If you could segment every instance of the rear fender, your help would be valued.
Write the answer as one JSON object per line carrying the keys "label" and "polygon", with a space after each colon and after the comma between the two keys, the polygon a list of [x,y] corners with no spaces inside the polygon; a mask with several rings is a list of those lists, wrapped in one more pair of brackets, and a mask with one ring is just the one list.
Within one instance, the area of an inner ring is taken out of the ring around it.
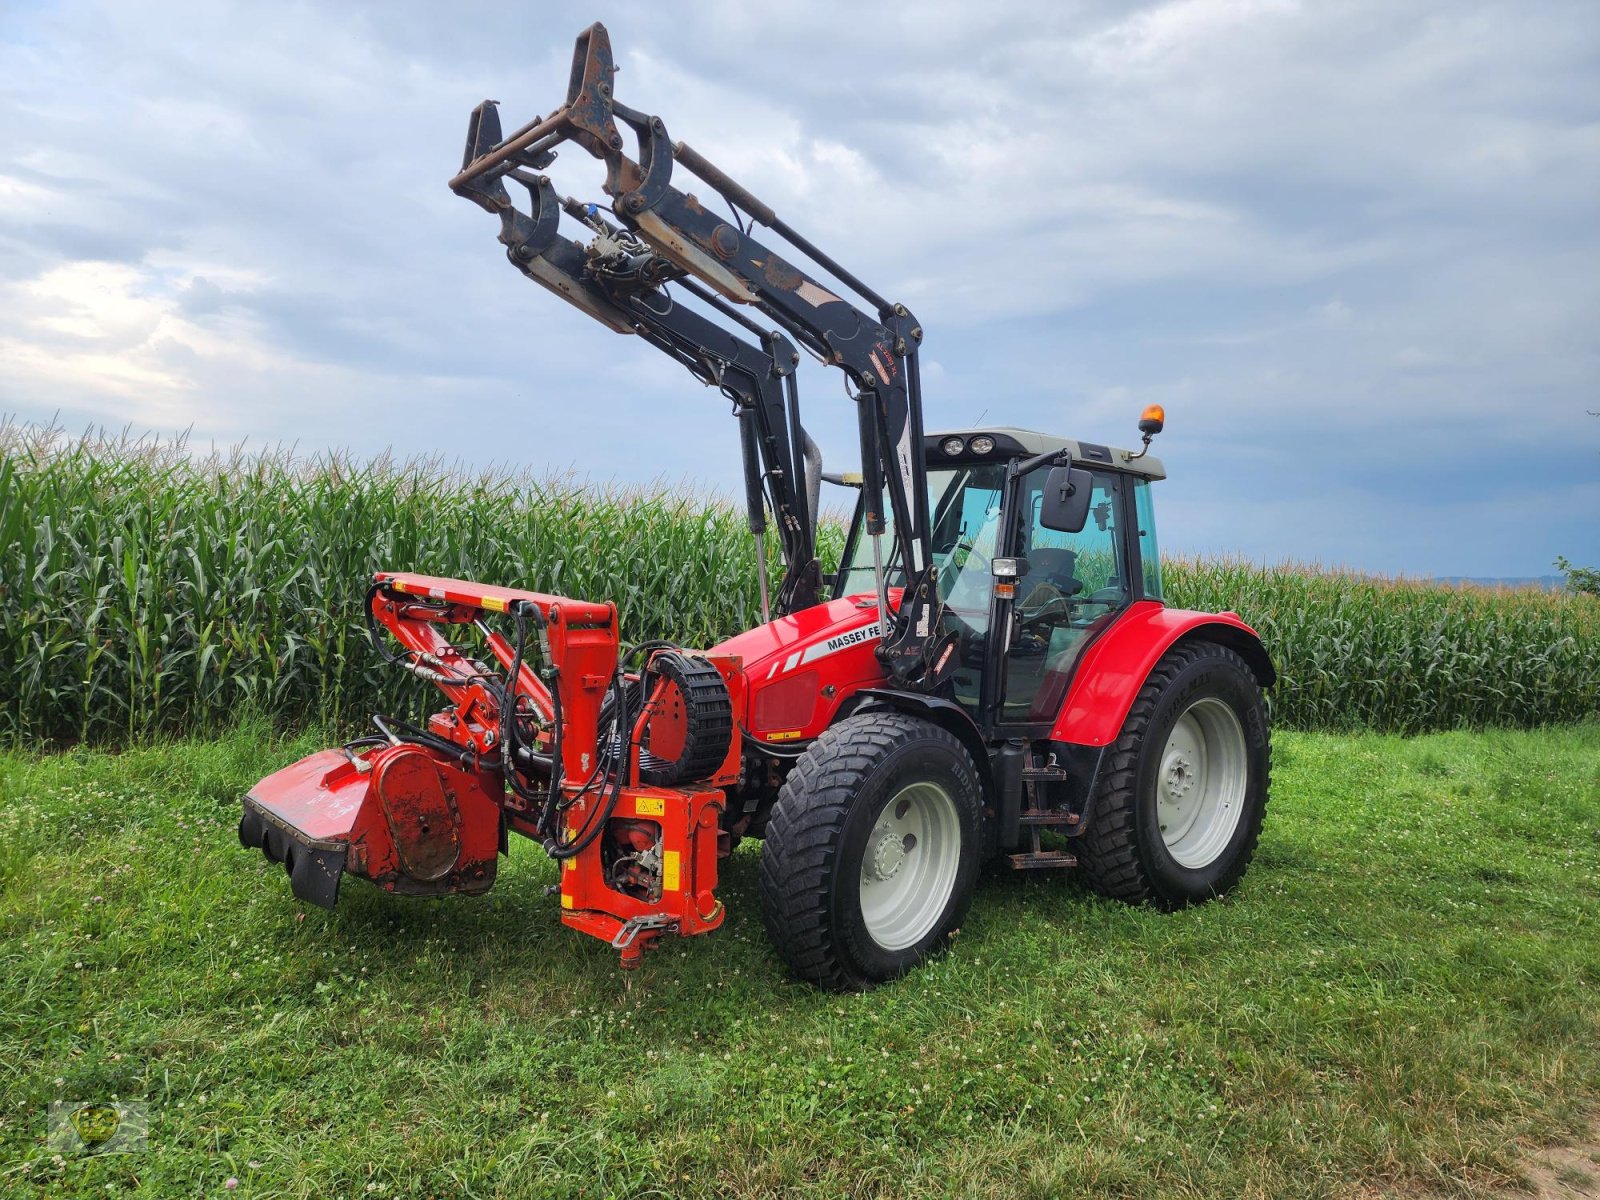
{"label": "rear fender", "polygon": [[1097,747],[1107,746],[1117,737],[1141,687],[1160,658],[1181,641],[1214,641],[1236,651],[1249,664],[1260,686],[1265,689],[1276,681],[1276,671],[1256,631],[1231,612],[1206,613],[1168,608],[1155,602],[1140,602],[1128,610],[1118,622],[1086,650],[1049,737],[1054,741]]}

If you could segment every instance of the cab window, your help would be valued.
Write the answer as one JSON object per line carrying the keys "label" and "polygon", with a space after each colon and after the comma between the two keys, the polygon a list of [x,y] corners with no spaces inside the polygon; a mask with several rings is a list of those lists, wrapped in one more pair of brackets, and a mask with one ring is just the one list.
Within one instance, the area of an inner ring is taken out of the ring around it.
{"label": "cab window", "polygon": [[1120,475],[1094,471],[1088,522],[1080,533],[1067,533],[1046,529],[1039,521],[1047,468],[1041,468],[1027,475],[1020,496],[1018,554],[1027,560],[1027,573],[1018,579],[1003,672],[1002,721],[1040,723],[1053,720],[1065,696],[1065,689],[1082,648],[1130,602],[1125,539],[1126,503]]}
{"label": "cab window", "polygon": [[1151,492],[1151,485],[1148,480],[1141,479],[1134,481],[1135,514],[1138,525],[1138,540],[1144,598],[1163,601],[1161,574],[1154,509]]}

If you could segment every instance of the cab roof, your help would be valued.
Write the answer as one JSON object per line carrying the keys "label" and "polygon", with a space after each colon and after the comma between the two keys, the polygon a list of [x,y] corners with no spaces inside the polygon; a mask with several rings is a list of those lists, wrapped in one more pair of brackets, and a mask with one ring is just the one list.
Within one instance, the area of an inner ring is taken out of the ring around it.
{"label": "cab roof", "polygon": [[[1162,461],[1148,455],[1136,458],[1134,451],[1011,427],[989,427],[944,431],[925,435],[925,461],[931,466],[944,462],[994,461],[1019,456],[1026,457],[1053,451],[1068,450],[1075,465],[1110,468],[1154,480],[1167,478]],[[995,448],[987,454],[972,453],[971,440],[984,435],[995,440]],[[961,451],[953,455],[946,453],[942,444],[950,438],[960,438],[964,444]]]}

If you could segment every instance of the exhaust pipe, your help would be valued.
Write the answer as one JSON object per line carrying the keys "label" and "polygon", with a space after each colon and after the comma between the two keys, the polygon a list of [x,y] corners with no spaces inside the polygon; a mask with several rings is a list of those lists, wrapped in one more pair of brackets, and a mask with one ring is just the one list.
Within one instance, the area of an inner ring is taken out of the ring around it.
{"label": "exhaust pipe", "polygon": [[819,509],[823,461],[820,449],[808,433],[802,430],[803,448],[802,447],[807,514],[814,529],[819,523]]}

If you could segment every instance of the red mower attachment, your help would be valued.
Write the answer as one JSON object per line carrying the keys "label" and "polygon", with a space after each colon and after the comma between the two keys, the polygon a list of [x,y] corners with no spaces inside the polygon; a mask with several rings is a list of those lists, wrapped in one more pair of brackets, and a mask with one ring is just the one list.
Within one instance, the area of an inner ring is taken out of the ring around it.
{"label": "red mower attachment", "polygon": [[367,598],[372,644],[386,660],[438,687],[451,702],[421,728],[382,714],[372,718],[379,734],[312,755],[262,780],[245,798],[239,840],[285,866],[296,897],[332,908],[344,874],[360,876],[393,893],[424,896],[487,891],[512,831],[537,840],[561,865],[561,910],[564,923],[611,942],[629,967],[664,933],[704,933],[719,926],[725,914],[715,892],[725,798],[721,785],[737,781],[741,759],[732,713],[745,688],[737,657],[694,656],[661,644],[639,647],[636,671],[621,661],[616,606],[435,577],[379,573]]}

